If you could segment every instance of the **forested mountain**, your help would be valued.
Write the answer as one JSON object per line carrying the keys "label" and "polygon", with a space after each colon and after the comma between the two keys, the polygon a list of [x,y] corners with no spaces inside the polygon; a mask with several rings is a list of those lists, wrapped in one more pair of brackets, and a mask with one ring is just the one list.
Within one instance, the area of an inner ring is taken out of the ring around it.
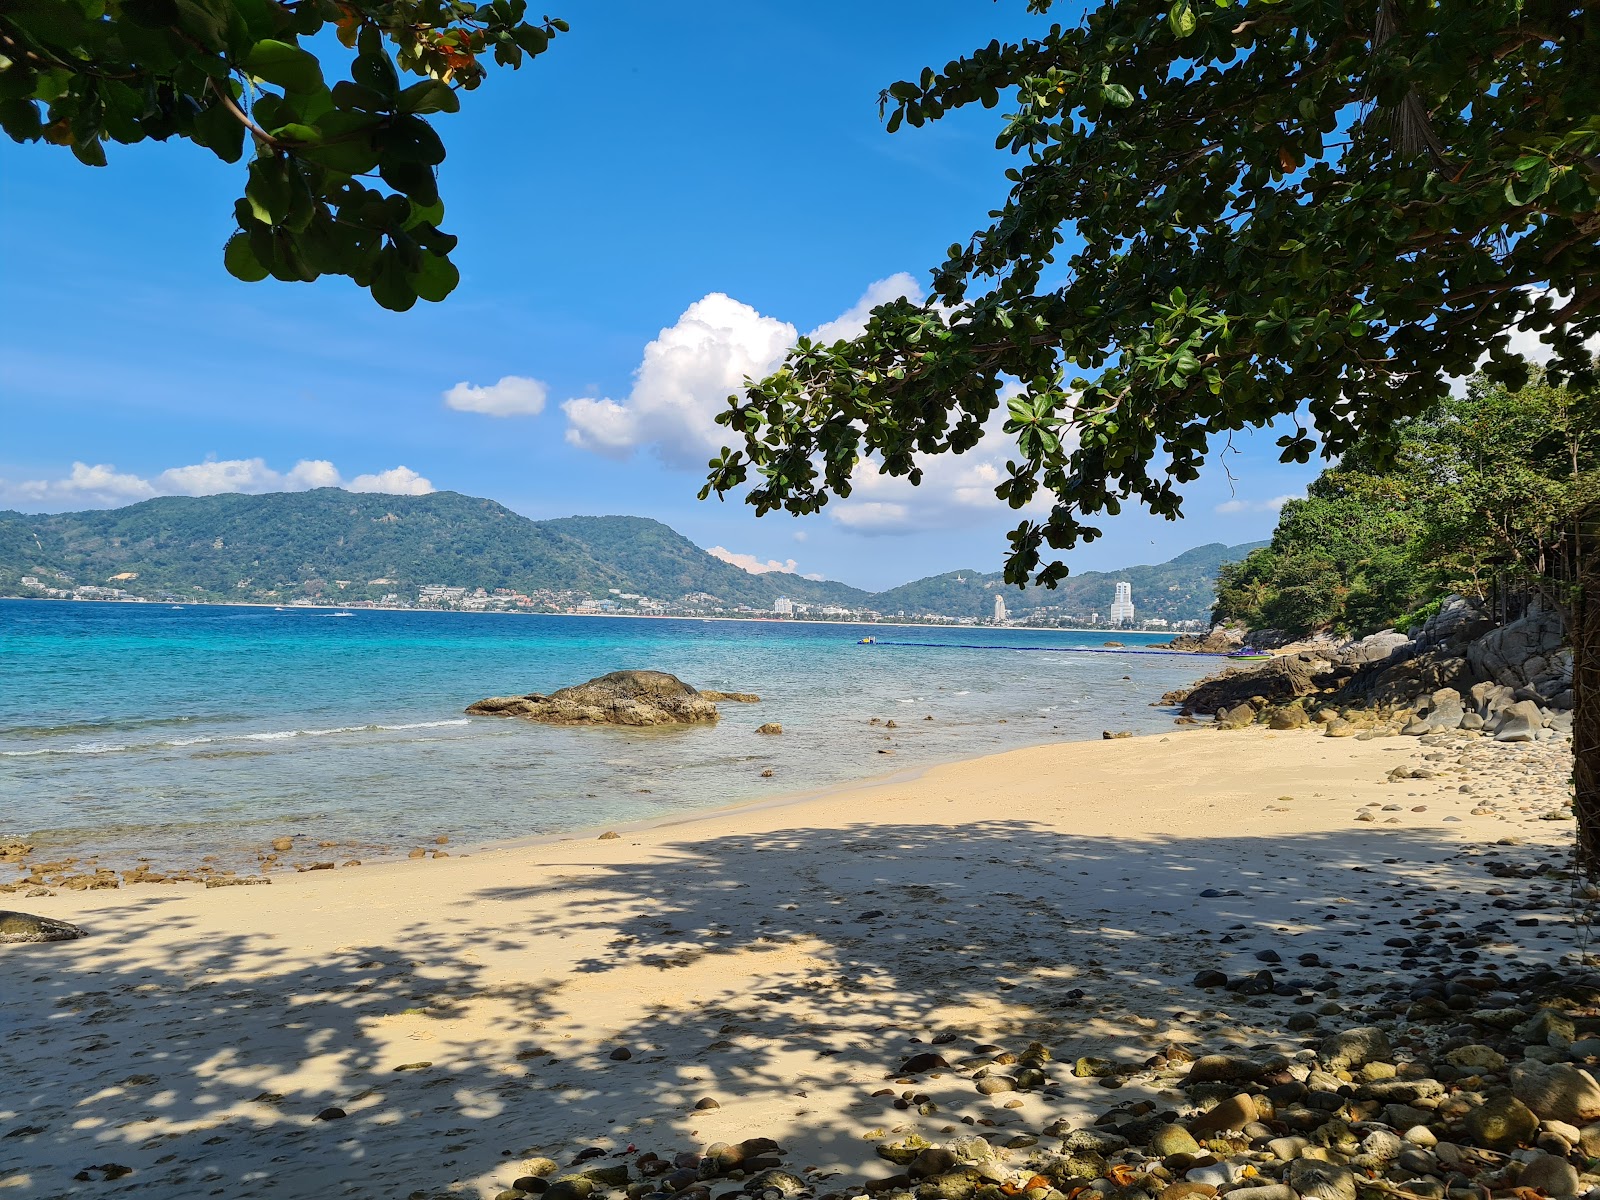
{"label": "forested mountain", "polygon": [[1047,610],[1064,615],[1108,614],[1118,580],[1130,582],[1138,620],[1159,618],[1171,621],[1204,619],[1214,598],[1214,583],[1222,563],[1237,561],[1266,542],[1230,546],[1217,542],[1194,548],[1163,564],[1134,566],[1112,572],[1087,571],[1071,575],[1054,590],[1035,588],[1021,590],[1005,585],[1002,574],[971,571],[950,572],[906,584],[874,596],[874,605],[883,611],[927,611],[984,616],[991,614],[995,594],[1002,595],[1011,614],[1020,615]]}
{"label": "forested mountain", "polygon": [[615,516],[533,521],[489,500],[444,491],[415,497],[325,489],[292,493],[157,498],[120,509],[44,515],[0,513],[0,589],[15,593],[23,575],[53,572],[76,584],[115,585],[138,595],[175,595],[236,599],[289,599],[324,593],[355,600],[395,593],[410,599],[421,585],[575,591],[601,596],[612,588],[670,600],[692,592],[709,593],[729,604],[770,605],[779,594],[815,601],[860,602],[866,594],[843,584],[753,575],[713,557],[663,524],[646,518]]}
{"label": "forested mountain", "polygon": [[1251,547],[1203,546],[1165,564],[1072,576],[1055,592],[1007,588],[998,574],[954,571],[875,595],[840,583],[781,573],[754,575],[711,555],[664,524],[645,517],[609,516],[532,521],[492,501],[444,491],[421,496],[355,493],[331,488],[296,493],[157,498],[119,509],[40,515],[0,512],[0,594],[37,594],[20,583],[26,575],[46,587],[111,586],[144,597],[285,602],[310,597],[351,601],[396,595],[409,602],[424,585],[578,593],[603,599],[612,588],[669,602],[700,592],[727,604],[769,608],[777,597],[894,613],[988,617],[998,590],[1012,612],[1105,613],[1117,579],[1130,580],[1140,616],[1178,620],[1205,617],[1219,563],[1243,556]]}

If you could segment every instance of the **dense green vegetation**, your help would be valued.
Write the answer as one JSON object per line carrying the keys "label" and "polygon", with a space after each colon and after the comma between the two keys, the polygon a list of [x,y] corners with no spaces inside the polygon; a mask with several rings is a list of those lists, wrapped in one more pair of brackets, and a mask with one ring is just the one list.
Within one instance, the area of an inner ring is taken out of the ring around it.
{"label": "dense green vegetation", "polygon": [[0,6],[0,128],[16,142],[41,141],[68,149],[84,165],[107,166],[106,144],[178,139],[208,150],[229,164],[250,159],[233,212],[238,227],[221,253],[226,270],[243,280],[311,281],[323,274],[347,275],[388,309],[406,310],[420,299],[442,301],[460,277],[449,256],[458,239],[439,228],[444,212],[436,174],[447,150],[427,115],[458,112],[461,92],[474,90],[486,79],[488,61],[514,69],[543,51],[567,23],[547,16],[529,21],[525,0],[341,0],[317,3],[270,0],[14,0]]}
{"label": "dense green vegetation", "polygon": [[143,597],[283,602],[311,597],[342,603],[394,594],[413,601],[421,584],[578,593],[603,599],[612,588],[671,602],[694,592],[716,596],[724,605],[768,608],[779,595],[819,605],[988,617],[997,588],[1018,614],[1052,603],[1082,613],[1108,608],[1115,579],[1130,579],[1141,615],[1176,620],[1203,618],[1210,603],[1217,566],[1252,547],[1204,546],[1167,563],[1111,574],[1087,572],[1056,591],[1005,588],[999,574],[949,573],[875,595],[840,583],[781,573],[754,575],[715,557],[658,521],[621,515],[532,521],[492,501],[449,492],[410,497],[321,489],[297,493],[158,498],[120,509],[44,515],[0,513],[0,594],[26,594],[20,579],[35,576],[46,586],[113,586]]}
{"label": "dense green vegetation", "polygon": [[1424,415],[1401,424],[1392,458],[1360,446],[1313,482],[1305,499],[1286,504],[1270,544],[1221,569],[1214,617],[1298,635],[1322,629],[1358,635],[1408,621],[1449,591],[1484,598],[1499,576],[1547,589],[1558,604],[1577,576],[1572,540],[1574,519],[1600,499],[1600,437],[1591,396],[1537,382],[1516,392],[1476,378],[1464,397],[1451,397]]}

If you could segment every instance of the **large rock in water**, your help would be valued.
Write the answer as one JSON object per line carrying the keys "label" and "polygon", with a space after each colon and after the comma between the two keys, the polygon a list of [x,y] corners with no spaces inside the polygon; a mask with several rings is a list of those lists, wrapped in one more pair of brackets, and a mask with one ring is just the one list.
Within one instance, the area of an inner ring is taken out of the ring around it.
{"label": "large rock in water", "polygon": [[611,673],[578,685],[558,690],[547,696],[536,693],[520,696],[490,697],[467,707],[467,714],[515,717],[552,724],[605,724],[635,726],[652,726],[715,722],[719,715],[716,704],[687,683],[670,674],[656,671],[625,670]]}
{"label": "large rock in water", "polygon": [[29,943],[72,940],[86,935],[84,930],[72,924],[59,920],[11,911],[0,910],[0,943]]}

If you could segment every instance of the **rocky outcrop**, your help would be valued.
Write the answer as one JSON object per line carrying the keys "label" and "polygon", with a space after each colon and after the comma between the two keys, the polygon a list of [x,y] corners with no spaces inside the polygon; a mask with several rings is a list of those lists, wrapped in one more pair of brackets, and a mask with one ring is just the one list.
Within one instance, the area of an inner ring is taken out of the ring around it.
{"label": "rocky outcrop", "polygon": [[59,920],[11,911],[0,910],[0,944],[15,943],[34,943],[71,940],[85,936],[85,931],[78,926]]}
{"label": "rocky outcrop", "polygon": [[753,693],[741,692],[732,692],[709,690],[702,690],[699,694],[704,698],[714,703],[723,702],[732,702],[753,704],[761,702],[760,696]]}
{"label": "rocky outcrop", "polygon": [[1244,636],[1241,630],[1218,624],[1205,635],[1182,634],[1163,644],[1158,644],[1160,648],[1201,653],[1226,653],[1239,649],[1244,643]]}
{"label": "rocky outcrop", "polygon": [[466,708],[467,714],[515,717],[544,723],[570,725],[601,724],[632,726],[653,726],[715,722],[719,716],[716,704],[692,686],[670,674],[656,671],[625,670],[611,673],[546,695],[535,693],[522,696],[489,697]]}
{"label": "rocky outcrop", "polygon": [[1559,614],[1552,611],[1536,609],[1521,619],[1487,633],[1467,648],[1467,659],[1479,677],[1513,689],[1528,688],[1556,708],[1571,707],[1572,657],[1570,649],[1564,648],[1565,634]]}
{"label": "rocky outcrop", "polygon": [[1258,708],[1273,705],[1282,705],[1319,691],[1325,685],[1321,678],[1334,666],[1329,661],[1309,653],[1276,656],[1262,663],[1236,666],[1203,680],[1191,690],[1169,693],[1162,698],[1164,703],[1180,704],[1185,714],[1212,714],[1235,710],[1242,704]]}

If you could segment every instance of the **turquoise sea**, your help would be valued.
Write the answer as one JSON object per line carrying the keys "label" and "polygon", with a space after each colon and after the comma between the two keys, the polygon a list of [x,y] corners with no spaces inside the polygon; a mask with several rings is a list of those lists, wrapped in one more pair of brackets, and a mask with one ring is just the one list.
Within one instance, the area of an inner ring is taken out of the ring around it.
{"label": "turquoise sea", "polygon": [[[277,835],[309,835],[368,858],[448,834],[453,848],[649,819],[770,797],[1051,740],[1098,738],[1103,729],[1170,729],[1171,714],[1149,702],[1204,672],[1207,660],[1123,653],[1061,653],[1022,647],[1100,647],[1107,635],[1022,630],[402,612],[0,600],[0,835],[25,835],[43,852],[99,853],[108,865],[185,866],[208,854],[242,866]],[[464,706],[487,695],[545,691],[628,667],[668,670],[699,687],[760,693],[761,705],[725,704],[717,726],[669,730],[551,727],[462,713]],[[861,636],[939,646],[858,645]],[[781,737],[754,733],[767,720],[783,724]],[[1160,637],[1116,635],[1132,648]]]}

